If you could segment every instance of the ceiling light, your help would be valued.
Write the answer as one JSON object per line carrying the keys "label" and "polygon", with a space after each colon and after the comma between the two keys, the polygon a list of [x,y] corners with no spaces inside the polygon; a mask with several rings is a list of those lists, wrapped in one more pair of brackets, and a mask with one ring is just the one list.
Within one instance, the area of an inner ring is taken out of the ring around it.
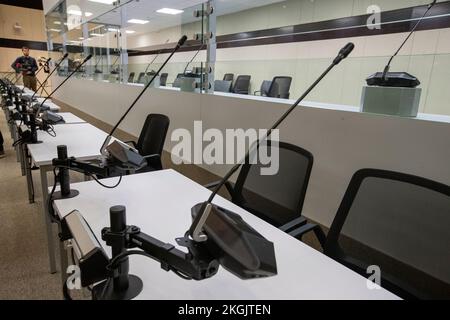
{"label": "ceiling light", "polygon": [[[78,10],[69,10],[66,12],[70,15],[82,16],[82,12]],[[90,12],[85,12],[85,16],[88,17],[92,16],[94,14]]]}
{"label": "ceiling light", "polygon": [[133,34],[137,31],[131,30],[126,30],[126,33],[129,34]]}
{"label": "ceiling light", "polygon": [[59,29],[49,29],[49,31],[54,32],[58,32],[58,33],[62,31]]}
{"label": "ceiling light", "polygon": [[79,40],[84,40],[84,38],[83,37],[79,37]]}
{"label": "ceiling light", "polygon": [[128,23],[135,24],[146,24],[150,22],[147,20],[134,19],[130,19],[129,21],[128,19]]}
{"label": "ceiling light", "polygon": [[156,12],[160,13],[165,14],[175,15],[180,14],[184,12],[183,10],[180,10],[168,8],[163,8],[156,11]]}
{"label": "ceiling light", "polygon": [[103,34],[95,33],[91,33],[91,36],[101,37],[105,36]]}
{"label": "ceiling light", "polygon": [[54,24],[57,25],[61,25],[61,22],[59,21],[54,21]]}
{"label": "ceiling light", "polygon": [[120,29],[112,28],[108,28],[107,30],[111,32],[118,32],[119,30]]}
{"label": "ceiling light", "polygon": [[89,0],[87,1],[92,2],[104,4],[111,5],[118,0]]}

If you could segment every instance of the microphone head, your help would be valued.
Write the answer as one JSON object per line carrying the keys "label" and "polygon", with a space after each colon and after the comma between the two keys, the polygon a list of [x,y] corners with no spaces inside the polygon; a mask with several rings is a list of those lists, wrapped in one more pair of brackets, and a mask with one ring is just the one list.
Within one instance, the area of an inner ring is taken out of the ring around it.
{"label": "microphone head", "polygon": [[348,57],[350,53],[354,50],[355,46],[352,42],[349,43],[341,49],[338,55],[335,59],[334,62],[335,64],[339,64],[340,62]]}
{"label": "microphone head", "polygon": [[68,57],[69,53],[65,53],[63,57],[63,59],[66,59]]}
{"label": "microphone head", "polygon": [[180,47],[184,45],[184,44],[187,40],[187,36],[185,35],[179,40],[178,44]]}
{"label": "microphone head", "polygon": [[341,49],[340,54],[341,55],[343,56],[343,59],[347,58],[352,51],[354,50],[355,46],[354,44],[350,42],[345,47]]}

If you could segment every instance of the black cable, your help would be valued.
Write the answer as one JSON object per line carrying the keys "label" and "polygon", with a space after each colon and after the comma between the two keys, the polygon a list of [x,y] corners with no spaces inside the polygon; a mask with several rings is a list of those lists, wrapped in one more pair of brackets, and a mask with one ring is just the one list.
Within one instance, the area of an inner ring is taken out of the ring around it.
{"label": "black cable", "polygon": [[[110,262],[106,267],[106,269],[110,272],[112,272],[117,268],[118,264],[122,263],[124,258],[128,257],[132,255],[141,255],[149,258],[154,259],[154,257],[144,251],[136,250],[129,250],[131,251],[126,251],[118,255],[110,261]],[[177,270],[170,268],[170,271],[174,272],[176,275],[185,280],[192,280],[192,278],[188,276],[185,275]]]}
{"label": "black cable", "polygon": [[64,282],[63,285],[63,296],[65,300],[71,301],[73,300],[71,296],[70,295],[69,290],[67,286],[67,282]]}
{"label": "black cable", "polygon": [[53,201],[53,195],[56,189],[59,179],[59,172],[57,175],[56,172],[57,167],[54,167],[53,169],[54,179],[54,183],[51,191],[48,198],[47,209],[49,215],[52,222],[55,223],[59,222],[54,214],[54,210],[52,205]]}
{"label": "black cable", "polygon": [[94,179],[95,183],[96,182],[103,187],[108,189],[112,189],[117,188],[120,184],[122,180],[123,175],[120,175],[119,180],[116,185],[112,186],[108,186],[102,183],[98,180],[99,179],[94,176],[96,175],[89,174],[88,176]]}

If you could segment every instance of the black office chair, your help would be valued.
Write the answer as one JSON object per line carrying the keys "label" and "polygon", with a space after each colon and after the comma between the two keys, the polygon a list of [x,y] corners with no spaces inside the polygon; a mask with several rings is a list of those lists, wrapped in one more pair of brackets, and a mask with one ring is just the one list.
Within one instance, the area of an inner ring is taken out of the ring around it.
{"label": "black office chair", "polygon": [[140,154],[146,158],[148,166],[136,172],[138,173],[149,172],[163,169],[161,157],[170,123],[170,120],[167,116],[159,114],[149,114],[147,117],[137,143],[133,141],[126,142],[131,144],[138,150]]}
{"label": "black office chair", "polygon": [[160,86],[165,86],[167,85],[168,73],[162,73],[160,76]]}
{"label": "black office chair", "polygon": [[450,186],[415,176],[395,172],[371,169],[364,169],[357,172],[353,177],[332,224],[324,246],[324,254],[368,278],[368,266],[378,266],[381,270],[381,286],[405,299],[450,299],[450,293]]}
{"label": "black office chair", "polygon": [[[313,165],[313,155],[309,152],[297,146],[282,142],[280,142],[278,148],[273,144],[274,152],[279,151],[279,170],[277,174],[273,175],[265,175],[261,174],[261,169],[267,166],[259,164],[249,164],[248,161],[243,165],[238,177],[235,186],[227,182],[226,187],[232,198],[232,202],[250,212],[269,223],[286,232],[293,230],[308,223],[306,219],[301,215],[304,201]],[[210,189],[217,187],[218,182],[204,186]],[[316,231],[312,227],[310,231]],[[322,232],[318,235],[322,237]],[[321,232],[321,228],[317,228]]]}
{"label": "black office chair", "polygon": [[172,85],[172,87],[179,88],[181,87],[181,80],[184,75],[184,73],[179,73],[174,81]]}
{"label": "black office chair", "polygon": [[268,80],[264,80],[261,85],[261,87],[259,91],[255,91],[254,94],[255,95],[260,94],[258,95],[264,96],[268,96],[272,85],[272,81]]}
{"label": "black office chair", "polygon": [[215,80],[214,89],[214,91],[219,92],[231,92],[232,84],[232,82],[230,81],[219,80]]}
{"label": "black office chair", "polygon": [[229,81],[233,82],[234,78],[234,74],[230,73],[228,73],[224,75],[223,80],[224,81]]}
{"label": "black office chair", "polygon": [[128,83],[133,83],[134,81],[135,76],[135,72],[132,72],[129,74]]}
{"label": "black office chair", "polygon": [[235,82],[232,92],[238,94],[249,94],[251,77],[250,75],[242,75],[238,76]]}
{"label": "black office chair", "polygon": [[143,84],[145,81],[145,74],[146,73],[142,72],[141,73],[140,72],[137,80],[137,83],[139,83]]}
{"label": "black office chair", "polygon": [[255,92],[255,96],[258,92],[263,96],[285,99],[289,99],[290,95],[290,89],[292,81],[292,77],[282,76],[274,77],[272,81],[268,81],[266,80],[262,83],[260,91]]}

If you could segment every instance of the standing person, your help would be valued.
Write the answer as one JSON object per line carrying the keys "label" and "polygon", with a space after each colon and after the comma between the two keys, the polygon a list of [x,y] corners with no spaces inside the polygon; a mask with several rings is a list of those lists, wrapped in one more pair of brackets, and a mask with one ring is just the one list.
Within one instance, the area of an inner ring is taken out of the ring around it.
{"label": "standing person", "polygon": [[37,85],[36,72],[38,70],[38,66],[36,60],[29,55],[30,51],[28,47],[23,47],[22,50],[23,56],[17,58],[11,66],[17,73],[22,72],[24,86],[34,91],[38,90],[37,89]]}
{"label": "standing person", "polygon": [[4,146],[3,148],[4,141],[1,131],[0,132],[0,159],[5,157]]}

